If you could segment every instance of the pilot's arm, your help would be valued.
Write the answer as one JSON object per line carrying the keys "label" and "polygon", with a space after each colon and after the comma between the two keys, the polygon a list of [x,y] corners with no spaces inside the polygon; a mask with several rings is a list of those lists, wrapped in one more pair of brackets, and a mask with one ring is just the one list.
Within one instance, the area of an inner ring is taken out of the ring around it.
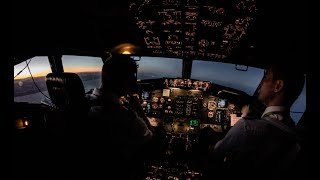
{"label": "pilot's arm", "polygon": [[245,128],[245,121],[244,119],[240,119],[228,132],[226,135],[222,140],[218,141],[214,147],[213,151],[218,153],[227,154],[227,153],[239,150],[245,146],[245,141],[246,137],[245,132],[244,126]]}
{"label": "pilot's arm", "polygon": [[145,113],[142,108],[140,101],[138,97],[138,95],[134,94],[130,97],[130,99],[129,106],[136,112],[139,117],[143,119],[143,120],[146,124],[149,129],[154,133],[155,131],[153,127],[150,123],[150,122],[147,117]]}
{"label": "pilot's arm", "polygon": [[[152,139],[153,135],[153,133],[148,126],[144,120],[133,110],[129,108],[123,107],[125,110],[121,112],[120,113],[119,115],[122,120],[126,123],[125,126],[126,127],[128,128],[125,133],[128,135],[124,138],[129,137],[130,140],[127,142],[130,144],[142,144]],[[120,137],[123,134],[119,134]]]}

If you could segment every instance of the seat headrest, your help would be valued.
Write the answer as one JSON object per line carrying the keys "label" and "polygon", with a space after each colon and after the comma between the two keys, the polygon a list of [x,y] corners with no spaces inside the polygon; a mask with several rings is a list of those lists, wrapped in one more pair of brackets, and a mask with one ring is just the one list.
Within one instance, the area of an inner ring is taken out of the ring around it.
{"label": "seat headrest", "polygon": [[54,104],[63,108],[74,106],[82,106],[85,100],[85,90],[82,82],[80,78],[77,74],[73,73],[49,73],[46,77],[46,83],[48,90],[49,95],[51,100]]}

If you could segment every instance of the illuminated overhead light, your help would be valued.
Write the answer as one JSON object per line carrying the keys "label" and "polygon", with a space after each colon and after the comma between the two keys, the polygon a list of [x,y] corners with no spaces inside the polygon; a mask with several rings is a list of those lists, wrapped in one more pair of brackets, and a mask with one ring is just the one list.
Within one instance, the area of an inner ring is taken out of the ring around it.
{"label": "illuminated overhead light", "polygon": [[123,54],[131,54],[130,51],[125,51],[123,52],[121,53]]}
{"label": "illuminated overhead light", "polygon": [[30,123],[26,120],[24,123],[25,126],[28,126],[29,124]]}
{"label": "illuminated overhead light", "polygon": [[111,50],[111,53],[116,54],[132,54],[136,55],[140,53],[140,49],[136,46],[132,44],[128,43],[125,43],[118,45]]}

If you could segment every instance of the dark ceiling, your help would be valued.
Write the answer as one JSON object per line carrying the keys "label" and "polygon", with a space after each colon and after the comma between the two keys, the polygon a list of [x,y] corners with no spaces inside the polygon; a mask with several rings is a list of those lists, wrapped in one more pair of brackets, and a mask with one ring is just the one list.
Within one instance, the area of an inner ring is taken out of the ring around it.
{"label": "dark ceiling", "polygon": [[280,5],[278,1],[272,0],[261,3],[254,0],[150,0],[123,0],[111,1],[94,0],[86,1],[50,2],[20,1],[14,0],[12,8],[12,40],[15,63],[30,56],[61,53],[66,54],[93,55],[100,56],[106,51],[121,43],[131,43],[141,47],[142,55],[186,58],[219,61],[258,67],[264,67],[272,62],[288,61],[294,64],[294,60],[299,60],[297,64],[306,72],[307,48],[307,8],[306,3],[299,2],[281,1]]}

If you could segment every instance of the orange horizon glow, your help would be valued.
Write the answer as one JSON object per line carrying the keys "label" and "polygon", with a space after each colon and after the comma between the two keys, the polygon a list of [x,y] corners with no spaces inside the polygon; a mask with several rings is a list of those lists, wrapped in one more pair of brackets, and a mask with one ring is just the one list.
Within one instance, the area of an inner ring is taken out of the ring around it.
{"label": "orange horizon glow", "polygon": [[[21,74],[15,78],[15,80],[28,78],[31,77],[29,73],[25,75],[23,74]],[[33,73],[32,76],[34,77],[38,77],[45,76],[49,73],[47,72],[43,72],[39,73]]]}
{"label": "orange horizon glow", "polygon": [[82,73],[80,72],[100,72],[101,70],[101,68],[96,67],[86,68],[88,67],[83,67],[81,68],[65,68],[64,71],[65,72]]}
{"label": "orange horizon glow", "polygon": [[[101,68],[67,68],[63,71],[66,72],[78,73],[87,72],[100,72],[101,70]],[[22,73],[13,80],[18,80],[22,79],[29,78],[31,77],[29,73],[29,72],[26,73]],[[45,76],[49,73],[51,73],[47,71],[47,72],[32,73],[32,76],[35,77],[40,77]]]}

